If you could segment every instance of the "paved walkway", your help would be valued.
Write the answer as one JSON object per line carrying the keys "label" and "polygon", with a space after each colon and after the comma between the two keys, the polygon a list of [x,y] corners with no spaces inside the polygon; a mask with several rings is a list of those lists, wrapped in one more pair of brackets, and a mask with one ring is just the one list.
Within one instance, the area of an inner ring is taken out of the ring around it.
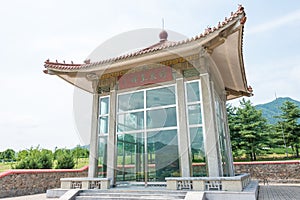
{"label": "paved walkway", "polygon": [[39,194],[24,196],[15,197],[7,198],[3,198],[3,200],[56,200],[59,198],[46,198],[46,193],[42,193],[44,194]]}
{"label": "paved walkway", "polygon": [[[259,197],[258,200],[300,200],[300,185],[260,185],[259,193]],[[35,194],[37,195],[32,195],[16,197],[8,198],[3,198],[3,200],[55,200],[59,198],[53,198],[49,199],[46,198],[46,194]]]}
{"label": "paved walkway", "polygon": [[261,185],[259,191],[259,200],[300,200],[300,186],[298,185]]}

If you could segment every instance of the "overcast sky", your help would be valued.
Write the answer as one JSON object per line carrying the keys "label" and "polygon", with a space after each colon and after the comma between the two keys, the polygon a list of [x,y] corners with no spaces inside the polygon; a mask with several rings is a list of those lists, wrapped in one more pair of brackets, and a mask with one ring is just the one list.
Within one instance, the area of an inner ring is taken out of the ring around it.
{"label": "overcast sky", "polygon": [[[0,87],[1,94],[0,107],[0,151],[10,148],[17,150],[39,146],[50,149],[65,147],[69,148],[77,145],[87,143],[83,135],[89,131],[75,124],[73,104],[74,88],[57,77],[46,75],[42,72],[44,68],[43,64],[46,59],[82,63],[91,53],[98,46],[116,35],[137,29],[150,28],[161,28],[161,18],[165,19],[165,28],[192,37],[201,33],[208,26],[214,26],[237,9],[238,4],[243,4],[248,18],[245,26],[243,52],[248,84],[253,87],[255,96],[249,99],[255,104],[265,103],[275,99],[275,91],[278,97],[290,97],[300,101],[300,58],[299,54],[300,40],[300,1],[267,0],[263,1],[247,1],[195,0],[189,1],[175,0],[128,1],[65,0],[45,0],[41,1],[3,0],[0,7],[0,56],[1,60]],[[83,103],[81,112],[90,113],[88,103]]]}

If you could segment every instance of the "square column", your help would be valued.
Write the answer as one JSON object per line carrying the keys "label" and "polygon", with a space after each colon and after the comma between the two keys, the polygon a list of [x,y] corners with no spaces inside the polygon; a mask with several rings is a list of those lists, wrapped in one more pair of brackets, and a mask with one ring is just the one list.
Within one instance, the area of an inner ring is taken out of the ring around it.
{"label": "square column", "polygon": [[224,126],[225,132],[226,148],[225,152],[227,155],[228,160],[226,161],[228,166],[228,175],[231,176],[235,176],[235,174],[233,162],[233,157],[231,145],[230,133],[228,125],[228,119],[226,107],[226,95],[224,95],[224,99],[222,99],[222,106],[224,118]]}
{"label": "square column", "polygon": [[213,94],[212,85],[208,73],[200,74],[201,86],[202,104],[203,114],[204,144],[207,164],[208,174],[209,177],[218,177],[222,176],[222,168],[220,156],[218,136],[215,113],[214,98]]}
{"label": "square column", "polygon": [[189,142],[187,120],[185,96],[185,90],[183,77],[180,77],[176,79],[177,92],[178,114],[178,143],[180,160],[181,176],[184,177],[190,177],[191,175],[191,166],[190,151]]}
{"label": "square column", "polygon": [[98,133],[98,120],[99,100],[99,95],[95,90],[95,93],[93,95],[92,115],[91,124],[91,132],[90,141],[89,158],[89,162],[88,177],[90,178],[94,178],[98,177],[98,142],[99,138]]}
{"label": "square column", "polygon": [[109,120],[109,130],[107,144],[107,178],[111,179],[110,185],[112,186],[116,184],[116,169],[117,165],[116,156],[117,149],[116,140],[116,103],[117,93],[115,89],[110,90],[110,101]]}

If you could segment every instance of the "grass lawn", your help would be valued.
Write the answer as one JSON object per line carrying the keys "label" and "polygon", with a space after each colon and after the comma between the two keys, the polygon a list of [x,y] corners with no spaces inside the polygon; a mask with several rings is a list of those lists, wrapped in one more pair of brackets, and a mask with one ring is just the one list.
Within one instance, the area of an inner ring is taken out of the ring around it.
{"label": "grass lawn", "polygon": [[[75,165],[74,169],[79,169],[83,167],[88,165],[88,158],[80,158],[79,157],[78,162],[77,164],[77,160],[73,160],[75,161]],[[12,165],[16,164],[13,162],[0,162],[0,173],[12,169]]]}
{"label": "grass lawn", "polygon": [[78,161],[78,163],[76,159],[73,161],[75,161],[75,165],[74,169],[79,169],[83,167],[88,165],[89,163],[89,162],[88,158],[79,158]]}
{"label": "grass lawn", "polygon": [[12,168],[11,165],[15,163],[0,162],[0,173],[11,169]]}

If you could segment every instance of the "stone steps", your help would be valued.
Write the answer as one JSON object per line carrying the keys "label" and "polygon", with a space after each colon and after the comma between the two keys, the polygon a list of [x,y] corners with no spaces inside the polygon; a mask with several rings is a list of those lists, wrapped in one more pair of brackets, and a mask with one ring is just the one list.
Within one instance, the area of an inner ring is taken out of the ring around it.
{"label": "stone steps", "polygon": [[78,194],[78,196],[76,196],[76,200],[89,200],[87,199],[96,200],[136,200],[140,199],[147,200],[177,200],[184,199],[186,195],[186,192],[178,191],[174,191],[152,190],[108,190],[104,191],[96,190],[95,191],[87,190],[88,191],[83,191]]}

